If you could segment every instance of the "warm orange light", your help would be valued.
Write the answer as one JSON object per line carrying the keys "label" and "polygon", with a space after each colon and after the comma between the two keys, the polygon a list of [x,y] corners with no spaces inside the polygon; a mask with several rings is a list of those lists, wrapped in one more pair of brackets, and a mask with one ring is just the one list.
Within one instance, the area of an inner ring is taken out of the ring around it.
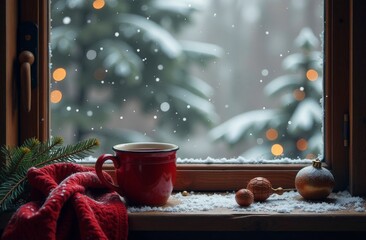
{"label": "warm orange light", "polygon": [[278,156],[282,155],[284,150],[282,146],[283,145],[278,144],[274,144],[271,148],[271,151],[273,155]]}
{"label": "warm orange light", "polygon": [[276,130],[272,128],[271,128],[267,130],[266,133],[266,138],[271,141],[276,140],[278,136],[278,134],[277,130]]}
{"label": "warm orange light", "polygon": [[317,157],[313,154],[311,153],[306,155],[306,159],[314,159]]}
{"label": "warm orange light", "polygon": [[93,2],[93,6],[94,8],[99,10],[100,9],[104,7],[105,5],[105,1],[103,0],[96,0]]}
{"label": "warm orange light", "polygon": [[54,70],[53,73],[53,79],[56,81],[60,81],[64,80],[67,74],[66,70],[63,68],[58,68]]}
{"label": "warm orange light", "polygon": [[317,80],[319,76],[317,72],[318,71],[313,70],[315,69],[311,69],[307,71],[306,76],[308,80],[313,81]]}
{"label": "warm orange light", "polygon": [[300,90],[301,89],[295,89],[293,92],[293,94],[294,98],[298,101],[302,101],[305,97],[305,92]]}
{"label": "warm orange light", "polygon": [[62,92],[58,90],[53,90],[50,94],[50,101],[53,103],[59,103],[61,101],[62,97]]}
{"label": "warm orange light", "polygon": [[308,145],[306,140],[302,138],[303,139],[299,139],[296,144],[298,150],[303,151],[305,151],[307,149]]}

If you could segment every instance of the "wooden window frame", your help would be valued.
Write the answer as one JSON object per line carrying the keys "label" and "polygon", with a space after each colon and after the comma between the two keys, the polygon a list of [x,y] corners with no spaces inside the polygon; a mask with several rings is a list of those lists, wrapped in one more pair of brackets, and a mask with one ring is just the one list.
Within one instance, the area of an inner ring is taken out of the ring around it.
{"label": "wooden window frame", "polygon": [[[353,195],[366,195],[366,184],[362,177],[366,171],[366,151],[364,145],[366,138],[366,121],[365,108],[362,106],[366,99],[366,93],[365,73],[363,69],[366,52],[363,44],[366,40],[366,36],[363,24],[363,13],[366,8],[365,0],[326,0],[325,61],[325,89],[324,104],[326,113],[324,121],[326,126],[324,136],[326,144],[325,159],[324,165],[332,171],[336,180],[335,190],[349,189]],[[49,135],[49,31],[49,1],[45,0],[18,1],[2,1],[0,8],[0,50],[5,53],[0,56],[0,144],[12,145],[19,144],[27,138],[36,137],[45,141]],[[271,180],[273,185],[288,188],[294,187],[294,179],[296,174],[304,165],[297,164],[285,165],[264,164],[260,165],[233,165],[183,164],[178,166],[175,190],[214,191],[224,191],[242,188],[251,177],[262,176]],[[20,98],[18,78],[16,73],[18,68],[17,53],[14,44],[16,40],[16,27],[18,23],[24,21],[33,21],[39,26],[38,74],[38,88],[32,90],[32,111],[28,113],[23,110]],[[344,143],[344,135],[349,135],[348,145]],[[106,170],[113,174],[112,166],[106,166]],[[344,120],[345,116],[350,126]]]}

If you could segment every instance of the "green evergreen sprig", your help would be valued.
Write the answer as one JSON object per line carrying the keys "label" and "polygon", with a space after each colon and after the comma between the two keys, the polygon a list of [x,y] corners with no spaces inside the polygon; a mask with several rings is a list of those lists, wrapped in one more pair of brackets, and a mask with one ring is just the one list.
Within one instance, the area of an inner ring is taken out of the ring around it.
{"label": "green evergreen sprig", "polygon": [[26,175],[29,168],[33,167],[40,168],[47,165],[60,162],[75,162],[76,159],[81,159],[91,154],[92,150],[100,145],[97,139],[93,138],[82,141],[72,145],[63,146],[63,139],[60,137],[55,137],[47,141],[41,142],[35,138],[27,139],[21,146],[13,147],[5,146],[1,147],[1,153],[3,157],[0,162],[0,212],[11,210],[19,206],[22,202],[27,202],[27,193],[28,183]]}

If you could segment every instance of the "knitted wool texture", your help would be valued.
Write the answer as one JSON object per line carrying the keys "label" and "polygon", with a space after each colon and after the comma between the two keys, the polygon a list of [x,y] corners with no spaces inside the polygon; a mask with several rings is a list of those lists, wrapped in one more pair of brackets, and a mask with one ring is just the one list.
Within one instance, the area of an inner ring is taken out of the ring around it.
{"label": "knitted wool texture", "polygon": [[[59,240],[66,239],[114,239],[118,240],[127,239],[128,231],[127,211],[125,206],[118,194],[106,188],[100,181],[95,173],[94,169],[71,163],[55,163],[39,169],[35,168],[31,168],[28,172],[27,177],[31,186],[31,195],[32,201],[21,206],[13,215],[3,233],[2,239],[25,239],[29,240],[34,239],[55,239]],[[110,175],[106,174],[106,179],[111,180]]]}

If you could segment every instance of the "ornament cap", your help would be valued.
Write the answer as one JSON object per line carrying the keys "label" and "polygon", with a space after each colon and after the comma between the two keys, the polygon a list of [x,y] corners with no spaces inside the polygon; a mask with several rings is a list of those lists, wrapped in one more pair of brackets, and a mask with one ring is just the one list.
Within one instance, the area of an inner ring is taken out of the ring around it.
{"label": "ornament cap", "polygon": [[314,168],[321,169],[322,165],[321,161],[318,159],[312,161],[312,165]]}

